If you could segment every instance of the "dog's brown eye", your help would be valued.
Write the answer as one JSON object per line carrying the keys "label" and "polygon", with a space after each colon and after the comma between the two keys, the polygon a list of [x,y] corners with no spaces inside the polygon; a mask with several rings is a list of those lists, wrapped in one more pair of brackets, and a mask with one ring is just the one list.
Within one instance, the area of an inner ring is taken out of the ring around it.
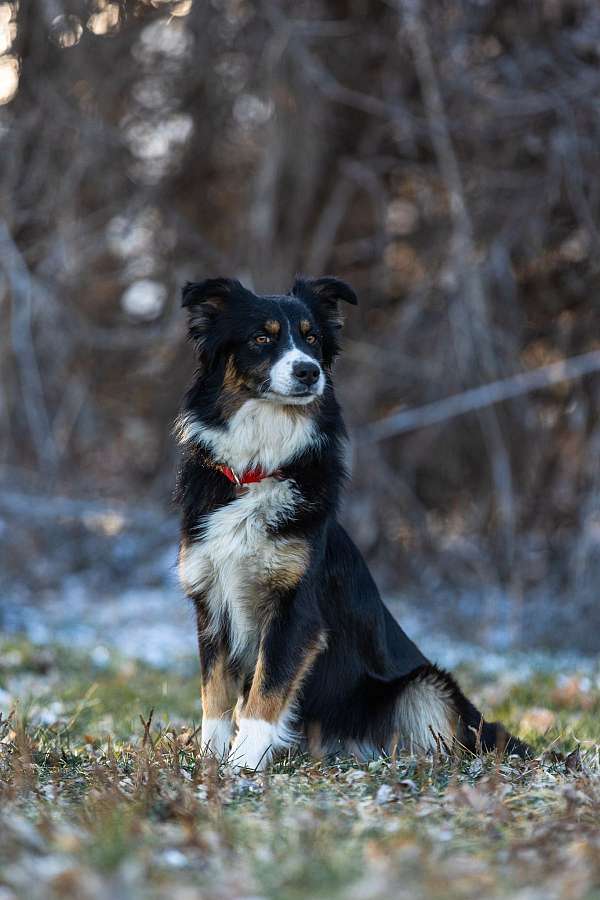
{"label": "dog's brown eye", "polygon": [[314,344],[317,342],[317,338],[315,334],[308,334],[305,338],[306,342],[309,344]]}
{"label": "dog's brown eye", "polygon": [[268,336],[264,334],[260,334],[254,337],[254,339],[256,343],[261,344],[267,344],[271,342],[271,338]]}

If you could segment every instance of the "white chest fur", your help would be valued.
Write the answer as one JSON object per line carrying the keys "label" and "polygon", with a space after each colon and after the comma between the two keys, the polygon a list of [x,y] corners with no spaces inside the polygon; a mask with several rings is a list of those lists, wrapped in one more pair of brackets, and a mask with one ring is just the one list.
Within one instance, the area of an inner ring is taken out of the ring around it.
{"label": "white chest fur", "polygon": [[231,418],[226,428],[213,428],[205,425],[189,414],[182,416],[178,424],[178,432],[182,441],[192,440],[201,441],[209,446],[218,461],[226,464],[239,473],[260,466],[266,471],[273,471],[292,460],[306,448],[317,443],[321,438],[311,417],[302,414],[297,407],[286,407],[267,400],[247,400]]}
{"label": "white chest fur", "polygon": [[[292,582],[306,567],[307,551],[305,543],[296,539],[276,538],[271,530],[293,514],[301,498],[293,481],[267,478],[260,482],[248,485],[248,492],[197,522],[199,538],[181,548],[180,575],[184,589],[191,594],[202,594],[208,607],[211,628],[216,632],[228,625],[232,654],[252,665],[257,649],[260,604],[265,601],[270,581]],[[188,414],[179,421],[179,433],[182,440],[199,440],[209,445],[216,459],[240,473],[259,466],[266,471],[275,471],[321,438],[311,418],[265,400],[250,400],[243,404],[224,429],[209,428]]]}
{"label": "white chest fur", "polygon": [[298,540],[274,537],[270,530],[293,512],[300,497],[292,482],[269,478],[248,486],[247,493],[198,522],[202,533],[198,540],[182,548],[180,559],[180,576],[185,589],[189,594],[200,593],[205,598],[210,616],[210,629],[215,632],[228,627],[232,654],[251,663],[256,656],[260,605],[265,602],[269,583],[291,568],[297,570],[305,564],[306,548]]}

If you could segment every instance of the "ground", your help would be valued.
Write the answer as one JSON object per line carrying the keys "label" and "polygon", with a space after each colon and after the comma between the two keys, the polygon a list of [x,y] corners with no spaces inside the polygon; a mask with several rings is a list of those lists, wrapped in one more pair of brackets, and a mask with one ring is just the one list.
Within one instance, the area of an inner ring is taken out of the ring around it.
{"label": "ground", "polygon": [[133,898],[137,897],[202,898],[425,898],[515,897],[521,900],[600,898],[600,768],[597,739],[600,732],[600,680],[592,663],[561,672],[518,666],[488,674],[472,662],[458,669],[461,681],[482,706],[532,742],[539,758],[529,762],[474,756],[382,759],[366,765],[351,759],[317,760],[285,758],[267,775],[232,776],[202,755],[198,728],[200,713],[195,659],[181,660],[171,667],[156,666],[102,647],[93,650],[46,644],[15,636],[0,643],[0,836],[0,900],[19,897]]}

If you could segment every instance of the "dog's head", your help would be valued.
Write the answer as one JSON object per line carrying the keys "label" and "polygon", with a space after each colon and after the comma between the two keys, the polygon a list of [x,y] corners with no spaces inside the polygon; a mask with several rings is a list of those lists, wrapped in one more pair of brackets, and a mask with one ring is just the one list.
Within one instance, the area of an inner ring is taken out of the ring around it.
{"label": "dog's head", "polygon": [[342,323],[339,307],[340,300],[356,305],[357,299],[353,290],[344,282],[330,276],[317,279],[297,279],[289,294],[260,296],[243,287],[238,280],[220,278],[185,284],[182,303],[189,311],[189,334],[195,345],[203,373],[222,372],[224,388],[242,395],[288,405],[308,404],[322,395],[326,384],[326,375],[339,349],[337,335]]}

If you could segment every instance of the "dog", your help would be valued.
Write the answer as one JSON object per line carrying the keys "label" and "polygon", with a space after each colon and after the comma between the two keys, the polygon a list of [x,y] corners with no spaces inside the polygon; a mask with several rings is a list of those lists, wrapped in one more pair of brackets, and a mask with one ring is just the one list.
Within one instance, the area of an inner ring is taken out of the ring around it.
{"label": "dog", "polygon": [[175,496],[182,514],[179,566],[181,585],[195,605],[201,666],[202,746],[237,769],[264,770],[278,749],[294,747],[324,754],[350,753],[364,759],[403,748],[415,754],[459,745],[473,752],[497,750],[527,755],[527,747],[499,724],[486,721],[448,673],[429,662],[387,610],[362,556],[335,516],[345,478],[344,451],[347,437],[332,381],[332,366],[340,348],[341,305],[358,303],[352,287],[335,277],[298,278],[286,295],[256,295],[235,279],[217,278],[184,285],[182,303],[189,315],[189,333],[199,364],[174,428],[182,449]]}

